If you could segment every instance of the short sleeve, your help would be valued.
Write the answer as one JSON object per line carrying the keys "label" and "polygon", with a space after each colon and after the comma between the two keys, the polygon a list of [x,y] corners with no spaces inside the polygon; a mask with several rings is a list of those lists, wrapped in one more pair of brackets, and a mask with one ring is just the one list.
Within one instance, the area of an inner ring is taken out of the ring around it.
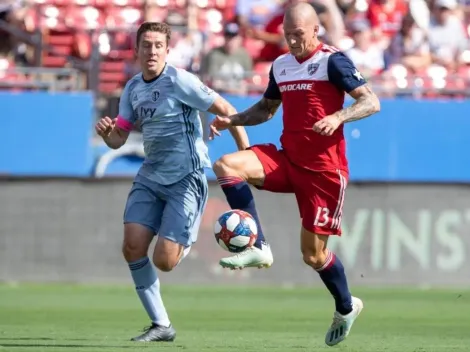
{"label": "short sleeve", "polygon": [[132,105],[130,96],[132,91],[133,81],[129,81],[124,88],[120,98],[119,105],[119,112],[117,118],[116,125],[121,129],[127,131],[131,131],[136,120]]}
{"label": "short sleeve", "polygon": [[339,89],[348,93],[357,88],[367,83],[355,66],[351,60],[344,54],[340,52],[335,53],[331,54],[328,60],[328,77],[329,81],[333,84]]}
{"label": "short sleeve", "polygon": [[281,94],[275,78],[274,79],[273,67],[271,67],[269,74],[269,82],[264,94],[264,98],[272,100],[281,100]]}
{"label": "short sleeve", "polygon": [[207,111],[212,105],[217,98],[218,94],[200,81],[201,80],[194,75],[184,70],[178,70],[175,82],[175,89],[176,99],[177,99],[184,104],[200,111]]}

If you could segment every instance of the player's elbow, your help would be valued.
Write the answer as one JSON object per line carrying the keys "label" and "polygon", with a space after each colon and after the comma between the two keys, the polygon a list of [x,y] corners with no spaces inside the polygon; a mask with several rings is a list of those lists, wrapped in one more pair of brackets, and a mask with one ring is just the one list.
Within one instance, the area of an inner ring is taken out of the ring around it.
{"label": "player's elbow", "polygon": [[237,111],[230,103],[220,96],[216,98],[216,99],[212,105],[208,110],[211,113],[221,116],[229,116],[233,115],[237,113]]}
{"label": "player's elbow", "polygon": [[380,112],[381,108],[381,104],[379,99],[374,93],[372,101],[373,110],[373,113],[376,113]]}

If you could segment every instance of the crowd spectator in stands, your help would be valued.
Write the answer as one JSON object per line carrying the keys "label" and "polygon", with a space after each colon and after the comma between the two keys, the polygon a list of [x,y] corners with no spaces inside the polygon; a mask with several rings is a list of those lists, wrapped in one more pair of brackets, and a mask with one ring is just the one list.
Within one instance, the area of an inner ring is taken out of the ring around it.
{"label": "crowd spectator in stands", "polygon": [[386,54],[388,67],[389,66],[400,64],[404,66],[412,73],[419,72],[428,67],[431,61],[429,46],[424,30],[417,26],[415,19],[409,14],[404,19],[401,28],[392,39]]}
{"label": "crowd spectator in stands", "polygon": [[[299,1],[308,2],[315,8],[320,20],[319,36],[322,41],[346,52],[366,76],[383,73],[379,80],[382,87],[387,79],[394,80],[397,72],[404,72],[409,82],[411,77],[425,78],[435,72],[447,74],[443,68],[465,72],[460,60],[470,62],[470,47],[468,41],[470,30],[470,0],[248,0],[226,1],[227,8],[221,6],[223,1],[159,1],[140,6],[136,1],[114,6],[112,2],[103,7],[96,2],[64,0],[51,2],[39,0],[0,0],[0,19],[23,30],[27,34],[38,30],[42,31],[44,44],[53,47],[59,53],[66,53],[88,61],[91,57],[92,37],[82,26],[89,26],[89,20],[97,25],[102,22],[104,26],[152,21],[166,21],[174,29],[168,61],[172,64],[201,74],[208,84],[221,91],[242,94],[264,89],[271,62],[287,51],[282,25],[285,6]],[[139,69],[132,58],[134,34],[129,30],[112,30],[107,34],[101,34],[99,42],[102,62],[107,73],[99,76],[102,91],[113,92],[123,87],[123,72],[132,74]],[[21,49],[29,55],[19,55],[20,47],[26,48],[24,36],[15,44],[10,34],[3,31],[0,35],[0,73],[8,67],[33,65],[34,51]],[[61,55],[43,51],[42,64],[48,67],[64,67]],[[403,66],[407,69],[388,70],[395,65]],[[470,85],[465,73],[459,76]],[[238,22],[226,26],[221,25],[227,21]],[[456,74],[449,74],[448,79],[455,79]],[[245,81],[249,81],[252,86],[246,87]],[[24,11],[31,2],[31,9]],[[100,40],[107,35],[107,41]],[[99,20],[90,18],[97,15]]]}
{"label": "crowd spectator in stands", "polygon": [[274,61],[279,56],[287,52],[288,50],[283,34],[283,30],[282,26],[285,6],[289,3],[287,1],[280,9],[276,9],[276,11],[267,22],[263,28],[257,28],[253,26],[246,29],[244,33],[247,37],[262,41],[264,45],[255,61]]}
{"label": "crowd spectator in stands", "polygon": [[[17,0],[0,0],[0,21],[1,21],[12,29],[20,31],[25,29],[25,25],[24,20],[26,12],[30,6],[23,2],[25,1]],[[19,40],[14,34],[0,29],[0,44],[2,48],[2,56],[5,61],[7,56],[11,66],[12,68],[15,63],[20,64],[26,64],[28,60],[26,58],[26,45]],[[5,51],[8,46],[9,50],[7,55]]]}
{"label": "crowd spectator in stands", "polygon": [[[11,35],[7,32],[1,29],[0,30],[0,54],[2,62],[0,64],[1,65],[0,69],[6,69],[6,55],[10,52],[12,44]],[[0,2],[0,20],[8,23],[11,16],[11,4],[7,2],[7,3]]]}
{"label": "crowd spectator in stands", "polygon": [[384,50],[372,40],[372,33],[370,25],[366,20],[358,20],[351,23],[351,31],[354,42],[354,46],[350,49],[346,51],[346,53],[365,77],[370,77],[379,73],[385,68],[384,57]]}
{"label": "crowd spectator in stands", "polygon": [[242,39],[239,32],[240,30],[238,24],[233,22],[226,25],[224,31],[224,45],[210,50],[203,60],[201,67],[201,74],[205,82],[218,91],[227,93],[238,94],[245,94],[247,88],[244,80],[251,71],[253,67],[253,63],[252,59],[246,50],[242,46]]}
{"label": "crowd spectator in stands", "polygon": [[237,20],[243,31],[249,28],[263,28],[270,19],[278,7],[279,0],[237,0],[236,10]]}
{"label": "crowd spectator in stands", "polygon": [[9,23],[15,23],[20,20],[21,15],[19,10],[23,7],[21,1],[17,0],[0,0],[0,19]]}
{"label": "crowd spectator in stands", "polygon": [[436,0],[434,4],[433,14],[428,32],[428,37],[431,53],[433,63],[444,67],[451,70],[457,68],[461,63],[461,55],[468,46],[468,41],[465,32],[464,25],[461,19],[455,16],[454,12],[457,8],[458,4],[456,0]]}
{"label": "crowd spectator in stands", "polygon": [[398,31],[401,27],[402,21],[404,17],[408,12],[408,6],[404,0],[371,0],[371,1],[368,7],[366,16],[370,23],[372,28],[374,40],[380,42],[384,48],[388,47],[390,40]]}
{"label": "crowd spectator in stands", "polygon": [[[336,0],[309,0],[310,4],[314,7],[319,17],[321,27],[319,35],[321,40],[329,44],[339,48],[341,47],[341,42],[345,34],[345,26],[343,14]],[[324,27],[324,37],[320,35]]]}
{"label": "crowd spectator in stands", "polygon": [[9,43],[9,40],[8,42],[3,40],[5,34],[0,31],[0,44],[0,80],[6,78],[8,75],[7,71],[14,66],[14,61],[12,56],[11,47]]}
{"label": "crowd spectator in stands", "polygon": [[307,2],[307,0],[287,0],[278,8],[276,10],[263,28],[251,27],[246,29],[245,34],[248,37],[262,41],[264,45],[255,61],[274,61],[279,56],[289,51],[283,35],[283,28],[282,26],[285,8],[291,4],[298,2]]}
{"label": "crowd spectator in stands", "polygon": [[190,32],[183,30],[179,30],[177,31],[173,31],[171,40],[170,45],[171,48],[167,58],[167,62],[177,67],[186,69],[190,71],[192,70],[191,68],[192,64],[196,58],[200,53],[202,46],[202,42],[201,38],[197,34],[199,33]]}

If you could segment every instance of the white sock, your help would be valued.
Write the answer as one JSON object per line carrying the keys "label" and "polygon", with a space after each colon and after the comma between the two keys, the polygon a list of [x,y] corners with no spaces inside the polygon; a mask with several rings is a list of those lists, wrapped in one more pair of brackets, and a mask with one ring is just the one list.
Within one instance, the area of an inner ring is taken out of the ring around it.
{"label": "white sock", "polygon": [[191,249],[191,246],[187,247],[183,250],[183,251],[182,255],[177,264],[178,265],[182,262],[184,258],[188,255]]}
{"label": "white sock", "polygon": [[149,317],[152,322],[161,326],[170,326],[170,322],[160,293],[160,283],[156,271],[148,257],[144,257],[135,262],[129,263],[129,267],[135,284],[137,293]]}

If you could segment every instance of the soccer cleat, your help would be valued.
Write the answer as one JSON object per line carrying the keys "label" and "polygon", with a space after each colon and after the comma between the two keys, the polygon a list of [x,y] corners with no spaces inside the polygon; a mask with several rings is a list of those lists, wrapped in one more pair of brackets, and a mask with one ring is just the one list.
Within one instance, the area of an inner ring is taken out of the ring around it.
{"label": "soccer cleat", "polygon": [[242,269],[246,267],[268,268],[272,265],[273,261],[273,256],[270,247],[266,244],[262,244],[262,249],[253,246],[248,248],[244,251],[235,255],[230,257],[222,258],[219,262],[220,265],[225,268],[229,268],[233,270],[238,269]]}
{"label": "soccer cleat", "polygon": [[352,301],[353,309],[350,313],[346,315],[342,315],[336,311],[333,318],[333,322],[328,331],[325,337],[325,343],[329,346],[333,346],[341,342],[347,338],[354,322],[361,312],[363,308],[363,302],[358,298],[352,296]]}
{"label": "soccer cleat", "polygon": [[142,335],[132,338],[131,341],[144,342],[152,342],[163,341],[170,342],[174,340],[176,336],[176,331],[171,325],[168,327],[161,326],[154,323],[152,325],[144,329],[144,333]]}

